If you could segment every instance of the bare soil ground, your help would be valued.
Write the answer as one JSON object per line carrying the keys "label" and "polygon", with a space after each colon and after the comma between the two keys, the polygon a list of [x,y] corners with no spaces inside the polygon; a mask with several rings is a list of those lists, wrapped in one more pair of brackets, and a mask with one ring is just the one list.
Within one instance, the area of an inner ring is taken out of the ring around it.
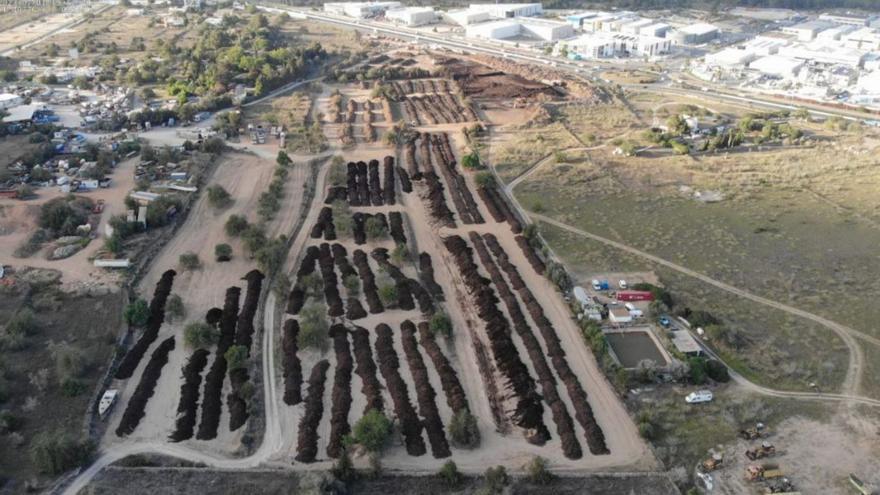
{"label": "bare soil ground", "polygon": [[0,32],[0,51],[2,51],[25,44],[42,36],[62,26],[79,18],[81,14],[50,14],[30,21]]}
{"label": "bare soil ground", "polygon": [[[180,390],[180,371],[190,352],[183,343],[182,329],[188,321],[202,321],[210,308],[223,306],[225,291],[230,286],[246,287],[242,277],[256,267],[239,240],[228,238],[224,230],[226,219],[233,214],[243,215],[254,222],[259,194],[267,188],[273,177],[274,163],[248,154],[230,153],[223,156],[207,187],[216,184],[226,188],[235,202],[226,209],[218,210],[209,205],[206,194],[199,198],[183,225],[154,261],[150,270],[142,279],[137,291],[145,298],[149,298],[161,274],[171,268],[178,272],[171,293],[181,296],[187,312],[186,318],[164,324],[158,338],[146,355],[165,338],[175,334],[177,345],[163,371],[154,395],[148,404],[145,417],[133,434],[123,439],[118,438],[113,432],[148,360],[144,358],[131,380],[113,382],[120,391],[120,406],[108,420],[108,431],[101,444],[105,446],[142,441],[164,441],[173,430]],[[308,167],[298,163],[293,166],[285,187],[285,194],[279,214],[267,227],[267,236],[290,232],[301,212],[301,191],[308,175]],[[238,450],[242,429],[230,434],[228,427],[228,411],[224,405],[217,439],[209,443],[193,440],[188,441],[202,450],[229,453]],[[179,267],[178,257],[185,252],[196,252],[202,263],[202,268],[186,272]],[[214,246],[220,243],[229,243],[235,252],[231,261],[218,264],[214,257]]]}
{"label": "bare soil ground", "polygon": [[[87,495],[99,495],[115,493],[119,486],[127,486],[131,495],[149,495],[173,486],[180,495],[200,494],[219,495],[237,491],[246,491],[256,486],[260,486],[260,492],[269,495],[296,493],[310,493],[314,490],[318,490],[325,478],[316,473],[284,471],[280,470],[224,471],[194,468],[111,467],[103,471],[83,493]],[[667,478],[649,475],[629,474],[625,475],[600,475],[572,478],[565,477],[556,479],[548,486],[536,486],[517,478],[509,489],[512,494],[544,494],[548,489],[561,494],[600,493],[637,493],[647,495],[671,495],[680,493]],[[431,476],[414,476],[386,475],[374,480],[360,480],[350,487],[351,492],[369,495],[376,495],[396,492],[417,495],[453,493],[467,495],[479,493],[483,483],[477,478],[466,478],[459,487],[450,490],[438,478]]]}

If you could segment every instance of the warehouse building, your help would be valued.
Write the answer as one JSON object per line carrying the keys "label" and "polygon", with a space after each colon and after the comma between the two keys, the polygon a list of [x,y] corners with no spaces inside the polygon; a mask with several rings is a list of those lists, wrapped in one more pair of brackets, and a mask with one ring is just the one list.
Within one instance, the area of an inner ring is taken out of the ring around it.
{"label": "warehouse building", "polygon": [[537,16],[543,13],[542,3],[503,4],[490,3],[492,4],[470,4],[469,10],[488,13],[491,17],[498,18],[511,18]]}
{"label": "warehouse building", "polygon": [[390,21],[412,27],[420,26],[436,22],[438,17],[432,7],[407,7],[398,9],[392,9],[385,12],[385,18]]}
{"label": "warehouse building", "polygon": [[770,55],[755,60],[749,64],[749,69],[760,73],[766,75],[788,79],[795,77],[804,65],[802,60],[780,55]]}
{"label": "warehouse building", "polygon": [[736,69],[745,68],[751,62],[759,58],[758,54],[743,47],[731,47],[705,56],[705,61],[708,66],[724,69]]}
{"label": "warehouse building", "polygon": [[864,27],[869,25],[869,18],[861,16],[847,15],[841,15],[828,13],[824,13],[819,16],[819,20],[841,25],[846,25],[858,27]]}
{"label": "warehouse building", "polygon": [[867,51],[880,49],[880,33],[878,30],[871,28],[862,28],[842,36],[844,47],[857,50],[867,50]]}
{"label": "warehouse building", "polygon": [[816,39],[828,42],[841,40],[842,37],[856,31],[858,28],[852,25],[840,25],[820,32],[816,37]]}
{"label": "warehouse building", "polygon": [[381,1],[379,2],[336,2],[324,4],[324,11],[331,14],[340,15],[356,18],[369,18],[378,16],[391,9],[401,8],[401,3],[396,1]]}
{"label": "warehouse building", "polygon": [[4,110],[8,108],[14,107],[22,104],[23,100],[21,96],[14,94],[8,93],[0,94],[0,110]]}
{"label": "warehouse building", "polygon": [[639,18],[626,23],[620,26],[619,32],[626,34],[636,35],[640,34],[640,30],[644,27],[648,26],[654,23],[652,19]]}
{"label": "warehouse building", "polygon": [[719,28],[713,25],[704,23],[693,24],[676,30],[667,35],[675,44],[696,45],[705,44],[718,38],[720,34]]}
{"label": "warehouse building", "polygon": [[663,38],[629,35],[621,33],[597,33],[584,35],[567,43],[569,53],[575,54],[577,58],[603,58],[636,56],[641,57],[650,57],[668,53],[671,49],[671,41]]}
{"label": "warehouse building", "polygon": [[490,16],[488,12],[480,11],[476,11],[468,9],[463,9],[461,10],[449,11],[444,14],[444,17],[448,22],[462,26],[467,26],[478,23],[485,22],[490,20]]}
{"label": "warehouse building", "polygon": [[521,37],[526,38],[533,38],[545,41],[555,41],[572,37],[575,31],[569,23],[539,19],[507,19],[467,26],[466,37],[491,40],[502,40]]}
{"label": "warehouse building", "polygon": [[843,47],[833,46],[820,42],[816,42],[811,44],[798,44],[790,46],[781,47],[777,53],[782,56],[816,64],[832,66],[844,66],[852,68],[860,68],[866,53],[854,49]]}
{"label": "warehouse building", "polygon": [[654,23],[647,26],[641,27],[638,34],[645,36],[650,36],[662,38],[666,36],[666,34],[670,29],[670,25],[663,23]]}
{"label": "warehouse building", "polygon": [[792,26],[783,27],[781,31],[786,34],[794,36],[801,41],[811,41],[815,39],[819,33],[833,27],[833,25],[829,22],[816,20],[797,24]]}

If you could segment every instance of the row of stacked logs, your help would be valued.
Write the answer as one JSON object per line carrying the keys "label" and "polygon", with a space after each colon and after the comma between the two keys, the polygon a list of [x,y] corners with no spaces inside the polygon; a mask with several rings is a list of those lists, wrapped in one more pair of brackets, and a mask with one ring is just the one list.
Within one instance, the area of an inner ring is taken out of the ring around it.
{"label": "row of stacked logs", "polygon": [[[604,455],[609,453],[603,432],[596,421],[585,391],[565,358],[565,352],[557,335],[552,325],[545,315],[543,309],[527,286],[522,284],[517,290],[532,318],[541,333],[547,349],[547,353],[560,379],[565,385],[575,410],[575,417],[584,429],[587,443],[592,455]],[[487,245],[511,280],[522,280],[515,266],[510,262],[506,253],[493,235],[486,233],[485,238]]]}
{"label": "row of stacked logs", "polygon": [[155,387],[161,375],[162,369],[168,361],[169,354],[176,347],[173,335],[160,344],[154,351],[142,374],[139,382],[126,407],[116,431],[116,436],[123,437],[129,435],[134,431],[144,416],[147,403],[154,393]]}
{"label": "row of stacked logs", "polygon": [[393,343],[392,330],[387,324],[379,324],[376,328],[376,338],[375,347],[379,369],[384,379],[393,403],[396,415],[400,423],[400,427],[406,449],[409,455],[420,456],[426,453],[426,446],[421,435],[422,425],[409,399],[406,385],[399,372],[399,361]]}
{"label": "row of stacked logs", "polygon": [[164,320],[166,302],[170,294],[176,272],[172,269],[163,273],[156,285],[153,297],[149,305],[149,314],[146,326],[141,336],[132,348],[127,352],[115,374],[116,379],[126,379],[131,377],[141,360],[152,343],[158,338],[159,330]]}
{"label": "row of stacked logs", "polygon": [[485,330],[496,366],[507,382],[507,386],[512,390],[516,403],[511,419],[518,426],[525,430],[527,440],[532,443],[543,444],[549,437],[549,433],[543,421],[543,407],[534,380],[523,362],[511,337],[510,325],[503,313],[497,307],[497,298],[490,285],[490,281],[480,275],[471,250],[464,239],[457,235],[443,238],[444,245],[454,260],[477,310],[479,316],[485,324]]}
{"label": "row of stacked logs", "polygon": [[423,423],[431,446],[432,453],[435,458],[442,458],[449,457],[451,453],[444,431],[444,427],[435,402],[436,393],[431,385],[427,369],[419,351],[415,335],[416,327],[411,321],[405,320],[401,325],[401,342],[407,362],[415,384],[416,394],[419,407],[419,412],[423,419]]}

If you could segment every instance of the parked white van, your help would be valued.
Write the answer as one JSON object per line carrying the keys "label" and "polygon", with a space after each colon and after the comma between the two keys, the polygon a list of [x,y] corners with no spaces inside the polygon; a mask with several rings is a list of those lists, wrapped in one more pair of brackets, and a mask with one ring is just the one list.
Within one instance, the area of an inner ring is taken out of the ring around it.
{"label": "parked white van", "polygon": [[685,398],[686,402],[690,404],[709,402],[713,400],[713,395],[711,391],[707,390],[701,390],[688,394]]}

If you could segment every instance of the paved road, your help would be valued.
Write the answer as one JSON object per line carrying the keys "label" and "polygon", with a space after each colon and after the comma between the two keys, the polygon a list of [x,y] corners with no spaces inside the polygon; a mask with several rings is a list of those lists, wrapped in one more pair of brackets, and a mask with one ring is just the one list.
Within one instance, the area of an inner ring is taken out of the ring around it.
{"label": "paved road", "polygon": [[529,217],[610,246],[620,250],[687,275],[725,291],[752,301],[817,323],[833,331],[844,343],[848,347],[850,355],[850,361],[845,379],[842,385],[843,396],[857,395],[864,367],[864,353],[854,338],[858,337],[873,343],[880,345],[880,340],[848,327],[814,314],[749,292],[712,278],[690,269],[621,243],[583,230],[558,221],[554,219],[537,213],[526,211]]}

